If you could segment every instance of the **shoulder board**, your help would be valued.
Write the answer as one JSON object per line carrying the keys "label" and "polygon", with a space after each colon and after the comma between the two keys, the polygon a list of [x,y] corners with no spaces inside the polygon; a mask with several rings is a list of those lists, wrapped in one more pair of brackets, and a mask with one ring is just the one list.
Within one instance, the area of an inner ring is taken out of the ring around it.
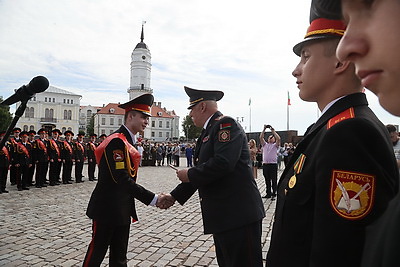
{"label": "shoulder board", "polygon": [[224,118],[226,116],[222,115],[220,116],[215,118],[215,121],[218,121]]}
{"label": "shoulder board", "polygon": [[355,117],[354,110],[354,108],[352,107],[342,112],[329,120],[327,124],[327,129],[329,129],[336,124],[342,121],[353,118]]}

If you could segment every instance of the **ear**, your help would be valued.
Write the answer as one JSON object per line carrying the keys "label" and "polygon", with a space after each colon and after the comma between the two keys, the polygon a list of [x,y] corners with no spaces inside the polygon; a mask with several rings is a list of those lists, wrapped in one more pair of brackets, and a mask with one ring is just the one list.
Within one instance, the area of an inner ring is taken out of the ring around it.
{"label": "ear", "polygon": [[336,62],[335,71],[334,69],[334,74],[340,74],[346,71],[349,67],[351,63],[350,61],[342,61],[344,62],[337,60]]}

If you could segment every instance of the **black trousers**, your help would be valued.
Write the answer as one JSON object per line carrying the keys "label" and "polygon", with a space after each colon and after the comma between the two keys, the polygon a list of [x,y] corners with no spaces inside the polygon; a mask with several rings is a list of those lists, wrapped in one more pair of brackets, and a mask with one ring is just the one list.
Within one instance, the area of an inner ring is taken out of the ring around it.
{"label": "black trousers", "polygon": [[100,266],[106,254],[108,247],[110,248],[109,257],[109,267],[120,266],[127,266],[127,256],[126,258],[129,236],[130,224],[124,225],[116,225],[106,224],[93,220],[92,225],[92,239],[90,243],[84,260],[83,267],[96,267]]}
{"label": "black trousers", "polygon": [[96,165],[96,160],[94,159],[88,159],[88,176],[90,181],[94,180],[95,177],[94,177]]}
{"label": "black trousers", "polygon": [[38,162],[36,165],[36,173],[35,177],[36,185],[43,186],[43,185],[46,180],[46,178],[48,170],[48,162]]}
{"label": "black trousers", "polygon": [[63,183],[69,182],[71,179],[71,175],[73,163],[72,160],[65,160],[65,162],[63,162],[62,179]]}
{"label": "black trousers", "polygon": [[[276,163],[273,163],[269,164],[263,164],[263,174],[265,179],[266,189],[266,195],[269,196],[276,196],[277,188],[277,175],[278,167]],[[271,194],[271,190],[272,188],[272,192]]]}
{"label": "black trousers", "polygon": [[213,234],[214,244],[215,242],[217,260],[220,267],[263,267],[262,255],[261,236],[262,233],[261,220],[254,223],[249,224],[236,229],[231,230],[220,233]]}
{"label": "black trousers", "polygon": [[83,175],[82,174],[84,163],[82,160],[80,161],[75,161],[75,178],[76,182],[81,182],[82,180]]}
{"label": "black trousers", "polygon": [[6,188],[7,178],[8,170],[8,166],[6,167],[0,167],[0,191],[4,191]]}

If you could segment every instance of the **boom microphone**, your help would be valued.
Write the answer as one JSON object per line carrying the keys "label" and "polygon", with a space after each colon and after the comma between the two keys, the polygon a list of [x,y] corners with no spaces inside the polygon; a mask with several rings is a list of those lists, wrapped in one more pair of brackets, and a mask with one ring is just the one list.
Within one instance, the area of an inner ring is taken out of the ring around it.
{"label": "boom microphone", "polygon": [[48,79],[42,76],[37,76],[30,81],[28,85],[24,85],[22,86],[18,89],[16,89],[14,94],[2,102],[0,103],[3,105],[10,105],[15,103],[19,101],[25,101],[29,100],[32,96],[36,94],[44,91],[49,87],[49,83]]}

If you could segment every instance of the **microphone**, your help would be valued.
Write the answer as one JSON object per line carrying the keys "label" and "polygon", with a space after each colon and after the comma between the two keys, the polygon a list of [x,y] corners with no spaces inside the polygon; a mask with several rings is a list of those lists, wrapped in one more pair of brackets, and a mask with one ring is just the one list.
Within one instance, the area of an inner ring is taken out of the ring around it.
{"label": "microphone", "polygon": [[28,85],[24,85],[17,89],[14,94],[2,102],[0,104],[5,105],[10,105],[15,103],[19,101],[25,101],[29,100],[32,96],[36,94],[44,91],[49,87],[49,83],[48,79],[42,76],[39,76],[35,77],[30,81]]}

